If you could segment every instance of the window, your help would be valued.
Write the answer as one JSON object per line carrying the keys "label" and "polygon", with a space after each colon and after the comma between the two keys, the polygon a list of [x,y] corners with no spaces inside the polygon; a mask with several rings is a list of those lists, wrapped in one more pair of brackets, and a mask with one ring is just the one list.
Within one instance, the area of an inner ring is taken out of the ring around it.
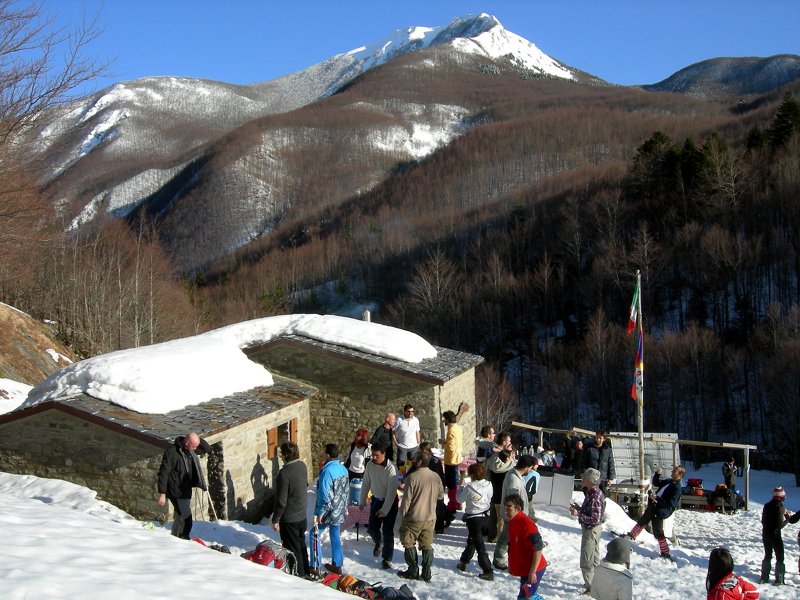
{"label": "window", "polygon": [[278,456],[278,449],[282,443],[291,441],[297,443],[298,439],[298,432],[297,419],[293,419],[267,431],[267,459],[270,460]]}

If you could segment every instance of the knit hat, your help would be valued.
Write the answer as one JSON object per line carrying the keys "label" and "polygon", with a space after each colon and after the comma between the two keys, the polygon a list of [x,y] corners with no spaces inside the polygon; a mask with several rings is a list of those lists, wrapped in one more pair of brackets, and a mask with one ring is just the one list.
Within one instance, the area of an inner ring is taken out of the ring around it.
{"label": "knit hat", "polygon": [[630,563],[630,546],[628,540],[624,537],[617,537],[607,544],[607,553],[605,559],[607,562],[611,563],[627,565]]}
{"label": "knit hat", "polygon": [[780,499],[782,500],[786,498],[786,493],[783,487],[779,486],[773,489],[772,497],[776,499]]}
{"label": "knit hat", "polygon": [[586,480],[595,485],[599,484],[600,480],[600,473],[597,469],[591,468],[587,468],[583,473],[581,477]]}

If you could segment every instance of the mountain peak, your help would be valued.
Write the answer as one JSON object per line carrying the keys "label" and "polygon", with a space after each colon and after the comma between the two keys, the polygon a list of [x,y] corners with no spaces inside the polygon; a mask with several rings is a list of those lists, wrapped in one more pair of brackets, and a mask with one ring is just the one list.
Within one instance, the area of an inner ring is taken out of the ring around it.
{"label": "mountain peak", "polygon": [[569,79],[575,78],[571,70],[539,50],[534,44],[515,34],[506,30],[497,18],[486,13],[475,15],[466,15],[455,19],[447,25],[433,28],[417,26],[397,30],[383,40],[357,48],[339,56],[349,57],[361,73],[401,55],[428,47],[449,45],[462,51],[486,56],[491,59],[506,58],[519,67],[534,71],[543,75]]}
{"label": "mountain peak", "polygon": [[441,33],[449,39],[460,38],[468,38],[475,37],[496,27],[503,27],[501,23],[493,16],[486,13],[482,13],[478,15],[467,15],[455,19],[449,24],[443,27]]}

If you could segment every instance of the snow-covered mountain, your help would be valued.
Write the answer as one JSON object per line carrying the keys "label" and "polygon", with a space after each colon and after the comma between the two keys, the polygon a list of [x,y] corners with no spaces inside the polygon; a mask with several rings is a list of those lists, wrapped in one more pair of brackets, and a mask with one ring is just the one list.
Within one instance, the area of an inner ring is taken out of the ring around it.
{"label": "snow-covered mountain", "polygon": [[[414,27],[396,31],[383,40],[342,53],[290,75],[250,86],[176,77],[146,78],[120,83],[75,104],[59,118],[34,133],[39,179],[73,231],[108,215],[124,219],[140,211],[157,220],[160,237],[174,264],[183,272],[195,272],[237,251],[298,212],[324,220],[323,211],[364,195],[478,127],[570,105],[586,113],[615,104],[605,94],[616,94],[603,81],[545,55],[532,43],[504,29],[494,17],[484,14],[461,17],[440,28]],[[578,149],[553,148],[558,160],[534,159],[520,149],[517,158],[501,159],[496,172],[484,174],[485,188],[449,190],[469,203],[482,202],[533,184],[537,177],[604,160],[625,159],[624,150],[634,143],[629,140],[616,145],[600,127],[588,126]],[[654,102],[637,88],[628,89],[638,97],[622,104],[622,110],[639,111],[639,104]],[[512,128],[501,142],[496,130],[490,143],[507,143],[518,129]],[[532,148],[532,139],[509,147]],[[549,130],[535,134],[558,142]],[[527,168],[514,164],[522,156]]]}
{"label": "snow-covered mountain", "polygon": [[[292,166],[301,147],[337,143],[346,136],[318,120],[320,111],[309,111],[290,118],[291,112],[332,97],[357,78],[399,57],[427,52],[417,68],[438,69],[442,60],[490,64],[494,73],[502,68],[523,74],[527,78],[588,79],[585,75],[542,53],[535,45],[506,30],[493,16],[483,14],[459,18],[440,28],[413,27],[396,31],[383,40],[337,55],[301,71],[267,82],[246,86],[178,77],[149,77],[117,84],[76,103],[60,118],[38,132],[33,146],[40,160],[40,174],[54,202],[63,209],[72,229],[80,228],[101,215],[125,217],[144,206],[151,216],[173,211],[181,200],[192,193],[198,206],[186,209],[205,223],[213,222],[218,235],[204,229],[202,247],[190,257],[176,257],[181,268],[190,270],[227,254],[263,233],[286,213],[298,195],[296,180],[308,174]],[[343,107],[342,114],[353,114],[357,125],[349,129],[352,145],[337,152],[379,156],[377,161],[368,160],[355,178],[350,177],[332,197],[341,198],[370,189],[385,179],[394,166],[423,158],[461,134],[478,107],[444,102],[382,98]],[[190,239],[196,230],[171,239],[174,246],[196,246]],[[223,176],[218,160],[210,177],[208,161],[222,151],[226,156]],[[187,214],[179,208],[171,223]],[[280,114],[292,122],[279,121]]]}
{"label": "snow-covered mountain", "polygon": [[[477,16],[467,16],[456,19],[446,26],[433,28],[423,27],[413,27],[403,30],[398,30],[388,37],[378,42],[352,50],[344,55],[353,61],[350,68],[341,74],[348,79],[386,62],[398,56],[433,46],[448,45],[461,51],[490,59],[505,59],[519,67],[543,76],[549,76],[572,80],[576,79],[576,72],[565,65],[543,53],[531,42],[505,29],[495,17],[483,13]],[[345,82],[339,80],[329,92]],[[340,55],[331,60],[340,59]]]}

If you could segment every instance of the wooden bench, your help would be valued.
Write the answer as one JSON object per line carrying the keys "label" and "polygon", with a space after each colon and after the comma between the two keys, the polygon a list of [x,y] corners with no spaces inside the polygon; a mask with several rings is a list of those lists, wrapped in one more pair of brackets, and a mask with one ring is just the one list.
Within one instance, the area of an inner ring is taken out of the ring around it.
{"label": "wooden bench", "polygon": [[693,495],[689,494],[681,496],[680,504],[680,508],[692,510],[702,510],[718,512],[725,514],[732,514],[736,512],[736,508],[731,502],[727,502],[722,498],[716,498],[713,503],[709,504],[709,498],[713,492],[704,490],[704,495]]}

